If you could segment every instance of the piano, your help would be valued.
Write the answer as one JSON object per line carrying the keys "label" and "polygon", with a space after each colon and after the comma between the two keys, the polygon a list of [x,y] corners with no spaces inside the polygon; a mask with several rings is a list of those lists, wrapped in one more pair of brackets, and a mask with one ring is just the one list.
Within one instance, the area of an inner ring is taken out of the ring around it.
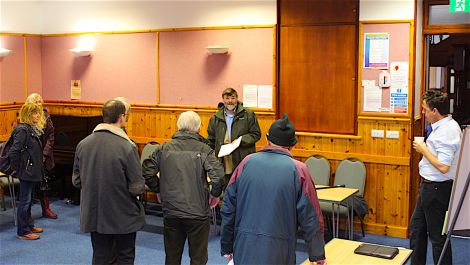
{"label": "piano", "polygon": [[58,195],[61,199],[68,198],[72,204],[79,204],[80,198],[80,193],[78,189],[74,188],[71,181],[74,159],[74,155],[77,144],[83,139],[90,134],[97,125],[102,122],[102,116],[83,117],[79,117],[59,115],[50,115],[55,129],[55,143],[53,151],[55,162],[55,175],[56,177],[51,186],[53,195]]}

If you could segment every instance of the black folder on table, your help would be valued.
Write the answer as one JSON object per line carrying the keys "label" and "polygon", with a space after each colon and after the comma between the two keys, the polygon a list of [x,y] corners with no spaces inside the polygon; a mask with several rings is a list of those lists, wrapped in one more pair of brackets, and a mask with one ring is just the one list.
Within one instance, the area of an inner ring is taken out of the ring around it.
{"label": "black folder on table", "polygon": [[371,256],[381,258],[389,259],[393,259],[399,252],[398,248],[371,244],[363,243],[365,244],[362,244],[354,250],[354,253],[357,254]]}

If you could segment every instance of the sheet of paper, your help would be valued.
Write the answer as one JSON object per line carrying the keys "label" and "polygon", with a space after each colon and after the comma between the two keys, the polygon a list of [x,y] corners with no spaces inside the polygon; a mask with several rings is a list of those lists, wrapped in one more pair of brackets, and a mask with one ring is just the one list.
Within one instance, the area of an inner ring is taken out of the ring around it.
{"label": "sheet of paper", "polygon": [[256,85],[249,85],[245,84],[243,87],[243,106],[246,107],[257,107],[258,105],[258,86]]}
{"label": "sheet of paper", "polygon": [[272,85],[259,85],[258,88],[258,108],[263,108],[272,109],[273,94],[272,91]]}
{"label": "sheet of paper", "polygon": [[408,92],[409,66],[408,62],[391,62],[391,68],[390,73],[391,77],[390,98],[391,111],[394,113],[400,113],[404,114],[408,113]]}
{"label": "sheet of paper", "polygon": [[73,99],[80,100],[81,98],[81,87],[80,80],[71,80],[71,94],[70,98]]}
{"label": "sheet of paper", "polygon": [[362,86],[365,87],[375,87],[376,85],[376,80],[362,80]]}
{"label": "sheet of paper", "polygon": [[377,86],[366,86],[363,91],[364,91],[363,111],[374,112],[380,112],[381,110],[382,98],[382,90]]}
{"label": "sheet of paper", "polygon": [[238,148],[241,142],[242,135],[240,137],[236,139],[236,140],[231,143],[227,144],[221,146],[218,156],[218,157],[222,157],[230,154],[237,148]]}

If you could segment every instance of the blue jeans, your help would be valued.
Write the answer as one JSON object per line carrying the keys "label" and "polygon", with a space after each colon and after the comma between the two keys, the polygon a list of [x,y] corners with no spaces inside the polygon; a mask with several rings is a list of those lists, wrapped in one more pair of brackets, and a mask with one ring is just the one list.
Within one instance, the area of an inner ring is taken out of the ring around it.
{"label": "blue jeans", "polygon": [[32,199],[32,195],[36,182],[33,182],[20,180],[19,201],[17,208],[17,218],[18,222],[17,233],[20,236],[30,233],[32,227],[34,227],[34,222],[32,218],[30,218],[31,212]]}

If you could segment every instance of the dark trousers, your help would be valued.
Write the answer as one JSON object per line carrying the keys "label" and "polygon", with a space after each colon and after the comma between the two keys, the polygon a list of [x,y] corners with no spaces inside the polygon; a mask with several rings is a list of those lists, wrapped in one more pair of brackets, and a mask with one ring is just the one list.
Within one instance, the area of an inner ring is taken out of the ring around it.
{"label": "dark trousers", "polygon": [[165,262],[166,265],[170,265],[181,264],[182,255],[186,238],[188,238],[189,254],[191,260],[190,265],[202,265],[207,263],[208,259],[208,240],[210,229],[210,218],[203,220],[184,219],[178,218],[164,218],[164,232]]}
{"label": "dark trousers", "polygon": [[100,264],[134,264],[135,254],[135,247],[136,233],[122,234],[103,234],[96,232],[91,232],[91,239],[93,250],[93,259],[92,264],[96,265]]}
{"label": "dark trousers", "polygon": [[[452,186],[452,182],[428,183],[421,182],[418,200],[410,222],[410,246],[413,251],[411,255],[411,263],[414,265],[422,265],[426,264],[426,258],[428,235],[432,244],[432,248],[434,264],[437,264],[444,245],[446,240],[446,235],[442,235],[442,231],[446,212],[448,208]],[[442,264],[448,265],[452,264],[452,258],[451,245],[449,244],[445,253]]]}
{"label": "dark trousers", "polygon": [[31,214],[32,196],[33,191],[36,184],[36,182],[33,182],[20,180],[19,198],[19,202],[17,206],[17,235],[21,236],[29,233],[34,225],[34,219],[30,218]]}

